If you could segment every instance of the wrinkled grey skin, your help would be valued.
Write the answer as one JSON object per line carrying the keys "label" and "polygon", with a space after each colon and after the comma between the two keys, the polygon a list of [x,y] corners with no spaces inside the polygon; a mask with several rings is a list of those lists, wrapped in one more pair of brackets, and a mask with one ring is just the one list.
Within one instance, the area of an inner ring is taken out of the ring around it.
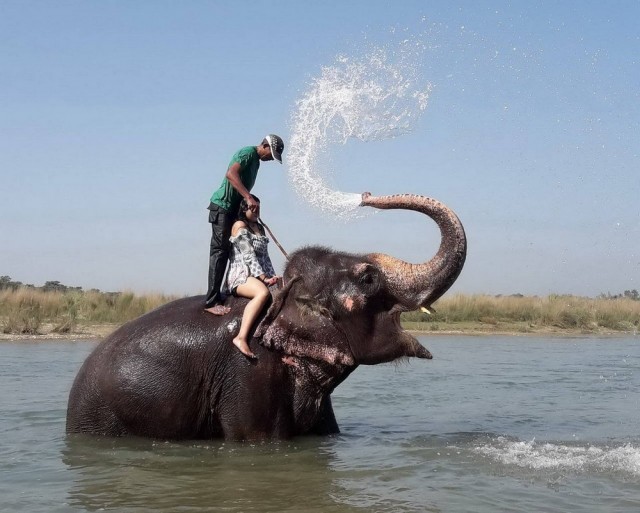
{"label": "wrinkled grey skin", "polygon": [[116,436],[133,435],[165,439],[205,439],[221,437],[233,440],[285,439],[307,433],[326,434],[339,432],[329,394],[360,364],[370,365],[407,357],[431,359],[429,351],[400,327],[399,312],[429,306],[448,289],[460,273],[466,254],[466,240],[462,226],[453,212],[433,199],[410,195],[374,197],[364,193],[362,204],[379,208],[403,208],[422,212],[438,222],[442,236],[439,252],[425,264],[409,264],[385,255],[354,255],[319,247],[304,248],[291,255],[284,273],[285,288],[275,293],[273,302],[255,330],[251,345],[259,360],[250,361],[230,342],[237,332],[246,300],[230,297],[231,313],[220,318],[202,310],[203,297],[179,299],[122,326],[100,344],[81,367],[70,393],[67,417],[67,432]]}

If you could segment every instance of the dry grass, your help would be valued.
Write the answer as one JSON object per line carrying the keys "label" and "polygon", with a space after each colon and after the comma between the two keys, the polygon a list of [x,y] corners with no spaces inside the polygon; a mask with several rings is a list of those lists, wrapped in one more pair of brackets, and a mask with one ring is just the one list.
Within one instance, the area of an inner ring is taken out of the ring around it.
{"label": "dry grass", "polygon": [[[636,332],[640,327],[640,301],[627,298],[610,299],[552,295],[546,297],[469,295],[458,294],[444,297],[435,304],[436,313],[432,316],[419,312],[409,312],[402,315],[403,324],[406,328],[437,332],[454,329],[471,330],[471,326],[480,326],[486,331],[498,331],[507,326],[511,331],[526,332],[548,328],[586,332],[596,332],[602,329],[623,332]],[[79,326],[102,324],[122,324],[177,298],[161,294],[137,295],[129,291],[121,293],[103,293],[95,291],[46,292],[30,288],[20,288],[16,290],[0,290],[0,332],[14,334],[38,334],[44,325],[53,326],[54,333],[71,333]]]}
{"label": "dry grass", "polygon": [[20,288],[16,290],[0,290],[0,329],[3,333],[24,334],[37,334],[44,323],[53,324],[53,331],[57,333],[68,333],[74,331],[79,324],[124,323],[176,298],[160,294],[138,296],[131,292],[111,293],[73,291],[69,292],[47,292],[30,288]]}
{"label": "dry grass", "polygon": [[[434,331],[445,325],[464,323],[480,323],[496,327],[505,323],[516,326],[525,331],[527,327],[533,328],[550,327],[562,329],[575,329],[583,331],[596,331],[603,328],[614,331],[636,331],[640,326],[640,302],[628,298],[606,299],[595,299],[573,296],[550,295],[546,297],[526,296],[509,296],[465,295],[460,294],[442,298],[434,305],[436,312],[433,316],[420,312],[403,313],[403,321],[410,322],[415,329],[415,323],[422,323],[424,329]],[[434,325],[440,327],[434,329],[429,326]]]}

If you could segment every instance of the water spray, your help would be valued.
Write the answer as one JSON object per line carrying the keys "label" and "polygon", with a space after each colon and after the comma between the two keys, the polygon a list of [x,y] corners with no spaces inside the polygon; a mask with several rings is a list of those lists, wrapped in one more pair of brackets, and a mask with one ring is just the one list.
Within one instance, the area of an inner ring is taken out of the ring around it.
{"label": "water spray", "polygon": [[432,85],[419,78],[419,45],[407,40],[393,47],[376,47],[361,57],[338,56],[333,65],[323,67],[319,76],[311,80],[306,91],[296,103],[291,122],[292,127],[289,146],[288,169],[289,179],[297,194],[323,212],[340,219],[351,219],[367,215],[370,211],[359,209],[361,194],[342,192],[331,187],[328,177],[332,174],[327,163],[330,146],[345,143],[354,139],[365,143],[397,137],[411,132],[426,107]]}

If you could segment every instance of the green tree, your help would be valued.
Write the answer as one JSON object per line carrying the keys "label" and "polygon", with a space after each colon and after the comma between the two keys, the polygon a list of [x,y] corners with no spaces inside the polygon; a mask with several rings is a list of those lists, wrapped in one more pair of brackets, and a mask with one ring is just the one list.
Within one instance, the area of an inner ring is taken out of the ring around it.
{"label": "green tree", "polygon": [[17,281],[19,282],[12,281],[10,277],[6,275],[2,276],[0,276],[0,290],[6,289],[10,289],[14,290],[22,286],[22,282]]}
{"label": "green tree", "polygon": [[66,291],[67,287],[59,282],[60,281],[48,281],[43,285],[42,290],[46,292],[55,291],[63,292]]}
{"label": "green tree", "polygon": [[632,289],[634,290],[625,290],[624,293],[624,297],[634,300],[640,300],[640,295],[636,289]]}

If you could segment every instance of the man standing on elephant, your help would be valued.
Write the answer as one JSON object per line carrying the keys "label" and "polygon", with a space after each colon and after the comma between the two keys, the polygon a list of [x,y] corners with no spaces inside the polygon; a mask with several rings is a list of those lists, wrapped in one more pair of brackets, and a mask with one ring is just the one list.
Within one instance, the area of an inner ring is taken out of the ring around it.
{"label": "man standing on elephant", "polygon": [[209,221],[212,226],[212,235],[210,249],[208,284],[208,289],[205,302],[205,310],[215,315],[223,315],[229,312],[229,308],[223,305],[220,290],[229,255],[229,240],[231,228],[237,217],[240,203],[243,197],[252,211],[256,209],[259,204],[253,199],[250,192],[255,182],[261,161],[277,160],[282,164],[282,153],[284,149],[284,144],[281,138],[274,134],[268,134],[258,146],[250,146],[242,148],[233,155],[225,176],[220,186],[213,194],[210,200],[209,211]]}

